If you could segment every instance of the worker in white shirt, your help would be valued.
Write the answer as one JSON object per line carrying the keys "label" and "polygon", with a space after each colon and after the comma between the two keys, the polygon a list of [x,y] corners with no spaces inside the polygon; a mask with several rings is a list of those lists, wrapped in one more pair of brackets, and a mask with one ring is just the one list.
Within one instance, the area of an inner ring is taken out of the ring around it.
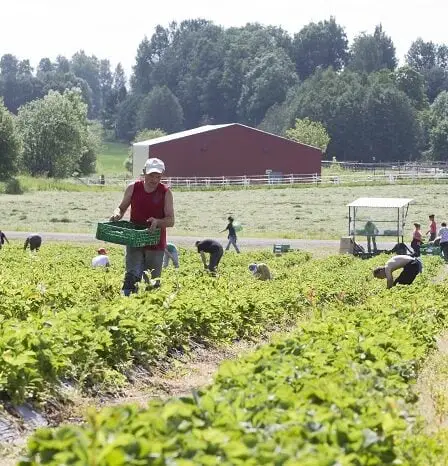
{"label": "worker in white shirt", "polygon": [[[397,255],[389,259],[383,267],[378,267],[373,270],[374,277],[381,279],[387,279],[387,288],[390,288],[398,284],[408,285],[412,283],[418,274],[422,272],[422,263],[419,258],[417,258],[407,255]],[[393,276],[393,272],[399,269],[403,269],[399,276],[394,281]]]}
{"label": "worker in white shirt", "polygon": [[266,264],[262,263],[254,263],[249,265],[249,270],[253,275],[254,277],[263,281],[272,279],[272,276],[268,266]]}
{"label": "worker in white shirt", "polygon": [[110,262],[105,249],[103,248],[99,248],[97,252],[98,252],[98,255],[92,259],[92,267],[108,267],[110,266]]}

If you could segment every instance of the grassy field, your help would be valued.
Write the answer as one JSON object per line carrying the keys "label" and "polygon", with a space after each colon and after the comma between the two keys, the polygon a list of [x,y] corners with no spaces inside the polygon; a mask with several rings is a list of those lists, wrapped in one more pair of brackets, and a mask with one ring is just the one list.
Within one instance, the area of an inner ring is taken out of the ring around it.
{"label": "grassy field", "polygon": [[[337,239],[347,234],[348,212],[346,204],[359,197],[407,197],[415,199],[409,210],[405,239],[410,240],[413,221],[419,221],[425,233],[429,213],[434,213],[439,224],[448,217],[446,210],[446,201],[448,194],[448,184],[358,186],[352,187],[333,186],[325,187],[314,186],[299,188],[210,191],[174,191],[176,218],[176,226],[169,231],[174,235],[190,235],[220,237],[219,231],[225,227],[227,215],[232,214],[243,226],[243,230],[238,234],[242,237],[268,237],[323,239]],[[123,189],[119,191],[89,192],[31,192],[20,195],[0,195],[0,209],[4,214],[0,226],[1,230],[35,231],[94,232],[97,222],[108,218],[122,198]],[[395,210],[387,216],[385,212],[371,212],[359,210],[360,217],[386,220],[395,218]]]}
{"label": "grassy field", "polygon": [[97,173],[107,175],[124,175],[125,171],[123,164],[128,156],[129,149],[129,145],[116,142],[103,142],[102,148],[97,158]]}

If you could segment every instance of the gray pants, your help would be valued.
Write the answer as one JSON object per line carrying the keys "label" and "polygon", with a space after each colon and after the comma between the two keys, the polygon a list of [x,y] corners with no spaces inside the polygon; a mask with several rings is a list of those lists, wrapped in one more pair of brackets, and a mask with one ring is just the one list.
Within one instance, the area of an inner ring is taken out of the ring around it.
{"label": "gray pants", "polygon": [[240,251],[237,245],[237,238],[234,236],[229,236],[228,239],[228,243],[226,247],[226,250],[227,252],[232,244],[238,254]]}
{"label": "gray pants", "polygon": [[164,253],[163,263],[163,267],[165,268],[168,267],[170,260],[172,261],[175,268],[179,268],[179,261],[178,254],[176,251],[172,251],[174,252],[171,252],[172,258],[166,253]]}
{"label": "gray pants", "polygon": [[136,291],[136,283],[141,281],[142,277],[149,284],[149,278],[145,272],[151,273],[151,279],[158,279],[161,275],[164,254],[164,250],[149,250],[141,248],[126,246],[126,254],[125,259],[126,271],[123,284],[123,292],[126,296]]}

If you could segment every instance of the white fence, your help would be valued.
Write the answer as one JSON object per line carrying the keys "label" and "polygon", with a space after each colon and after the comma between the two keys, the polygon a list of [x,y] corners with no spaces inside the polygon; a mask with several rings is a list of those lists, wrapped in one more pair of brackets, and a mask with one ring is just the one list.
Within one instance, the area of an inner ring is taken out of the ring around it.
{"label": "white fence", "polygon": [[[391,184],[402,181],[411,182],[423,181],[444,182],[448,182],[448,172],[439,170],[434,172],[418,171],[407,171],[391,173],[372,172],[368,173],[358,173],[321,176],[317,174],[305,175],[296,174],[247,176],[219,177],[167,177],[162,181],[175,188],[185,188],[189,189],[202,188],[223,188],[233,186],[247,188],[251,186],[264,185],[284,185],[304,184],[315,185],[347,185],[360,184],[360,185],[381,183],[386,184]],[[124,186],[131,182],[131,178],[109,178],[105,177],[103,184],[99,179],[88,179],[80,178],[79,180],[85,184],[90,185],[97,185],[101,184],[110,185],[119,185]]]}

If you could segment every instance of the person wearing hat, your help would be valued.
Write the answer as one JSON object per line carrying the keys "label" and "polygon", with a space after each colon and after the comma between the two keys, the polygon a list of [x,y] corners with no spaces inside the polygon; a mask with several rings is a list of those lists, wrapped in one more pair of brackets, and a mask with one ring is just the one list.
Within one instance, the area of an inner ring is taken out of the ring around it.
{"label": "person wearing hat", "polygon": [[105,249],[103,248],[99,248],[97,252],[98,252],[98,255],[92,259],[92,267],[108,267],[110,266],[110,262]]}
{"label": "person wearing hat", "polygon": [[249,265],[249,271],[253,274],[255,278],[265,281],[266,280],[271,280],[272,276],[268,266],[267,265],[263,263],[259,263],[259,264],[254,263]]}
{"label": "person wearing hat", "polygon": [[144,179],[132,182],[126,189],[122,200],[110,218],[111,221],[119,221],[130,207],[130,221],[138,225],[147,226],[150,233],[160,228],[160,239],[157,245],[138,247],[126,246],[126,256],[125,260],[126,270],[122,288],[123,294],[127,296],[136,291],[136,284],[143,278],[149,283],[149,273],[154,281],[154,286],[160,286],[160,278],[162,269],[164,253],[167,244],[166,237],[166,228],[174,226],[174,215],[173,196],[169,187],[161,182],[162,175],[165,171],[165,165],[163,161],[157,158],[149,158],[146,162],[144,168]]}

